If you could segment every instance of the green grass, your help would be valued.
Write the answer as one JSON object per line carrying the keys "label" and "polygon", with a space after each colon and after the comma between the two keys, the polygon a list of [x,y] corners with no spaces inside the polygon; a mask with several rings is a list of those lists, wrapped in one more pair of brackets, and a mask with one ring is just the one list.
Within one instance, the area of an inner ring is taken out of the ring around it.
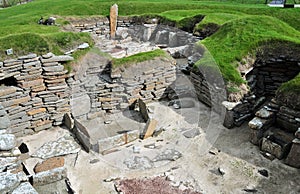
{"label": "green grass", "polygon": [[117,68],[123,66],[127,66],[129,65],[138,63],[149,60],[159,57],[163,57],[170,58],[170,56],[164,51],[160,49],[157,49],[152,51],[139,53],[128,57],[122,58],[114,58],[112,61],[112,66],[113,68]]}
{"label": "green grass", "polygon": [[207,48],[211,53],[219,66],[221,71],[224,76],[225,80],[230,81],[237,84],[240,84],[244,82],[240,76],[236,69],[238,61],[249,54],[253,54],[257,48],[263,45],[273,41],[282,40],[294,42],[300,44],[300,32],[291,27],[285,23],[275,18],[267,16],[249,16],[227,22],[213,35],[202,42]]}
{"label": "green grass", "polygon": [[293,93],[298,95],[299,97],[300,93],[300,72],[295,78],[287,82],[282,84],[278,90],[279,93]]}

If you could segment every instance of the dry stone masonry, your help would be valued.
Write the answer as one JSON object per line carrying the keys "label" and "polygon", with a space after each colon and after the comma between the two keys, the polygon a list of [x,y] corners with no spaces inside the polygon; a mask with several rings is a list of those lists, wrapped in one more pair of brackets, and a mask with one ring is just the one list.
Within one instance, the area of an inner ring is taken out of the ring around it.
{"label": "dry stone masonry", "polygon": [[0,89],[1,119],[2,123],[1,128],[7,129],[7,132],[18,136],[22,136],[62,124],[64,114],[69,111],[70,107],[69,102],[69,93],[68,86],[65,80],[68,77],[67,72],[62,64],[67,61],[73,60],[73,58],[69,56],[55,56],[51,53],[42,56],[38,56],[35,54],[19,57],[18,59],[8,60],[1,62],[1,75],[0,80],[1,84]]}

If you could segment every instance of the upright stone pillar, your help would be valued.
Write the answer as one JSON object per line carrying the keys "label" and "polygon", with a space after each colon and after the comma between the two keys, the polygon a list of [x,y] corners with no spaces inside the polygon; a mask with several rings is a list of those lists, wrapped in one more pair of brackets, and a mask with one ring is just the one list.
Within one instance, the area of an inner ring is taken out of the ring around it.
{"label": "upright stone pillar", "polygon": [[116,34],[117,24],[118,10],[118,6],[119,5],[115,4],[110,8],[110,36],[113,40],[115,38]]}

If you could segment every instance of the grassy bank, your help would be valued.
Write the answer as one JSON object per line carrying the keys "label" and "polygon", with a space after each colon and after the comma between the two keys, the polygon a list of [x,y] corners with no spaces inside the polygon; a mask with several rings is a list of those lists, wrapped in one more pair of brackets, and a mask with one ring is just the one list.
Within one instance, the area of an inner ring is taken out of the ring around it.
{"label": "grassy bank", "polygon": [[132,64],[138,63],[149,60],[159,57],[170,57],[166,52],[160,49],[158,49],[156,50],[147,52],[139,53],[134,55],[128,56],[130,57],[118,58],[114,58],[111,63],[112,63],[112,67],[115,68],[123,66],[126,66]]}
{"label": "grassy bank", "polygon": [[[200,31],[210,25],[214,25],[219,28],[218,32],[206,39],[202,42],[208,49],[219,67],[226,80],[238,85],[243,82],[239,74],[236,69],[237,62],[250,53],[253,53],[261,45],[267,42],[281,40],[300,44],[300,9],[293,9],[271,8],[264,5],[264,1],[250,0],[251,1],[237,0],[222,1],[168,0],[131,0],[127,1],[119,0],[114,1],[106,0],[76,0],[72,1],[66,0],[57,0],[54,2],[50,0],[36,0],[27,4],[12,7],[0,10],[0,57],[5,58],[4,50],[12,47],[17,55],[25,54],[29,52],[43,53],[51,51],[55,53],[61,53],[83,42],[93,43],[88,34],[62,32],[58,26],[45,26],[36,24],[41,15],[45,18],[50,16],[54,16],[58,18],[57,23],[61,25],[67,23],[64,18],[71,17],[85,17],[102,15],[107,17],[111,5],[116,2],[119,7],[119,15],[127,16],[130,15],[158,15],[182,28],[189,27],[191,20],[195,20],[194,16],[203,16],[204,18],[196,27],[193,31]],[[138,55],[132,58],[126,58],[122,60],[114,60],[115,65],[124,64],[132,60],[144,60],[146,56]]]}

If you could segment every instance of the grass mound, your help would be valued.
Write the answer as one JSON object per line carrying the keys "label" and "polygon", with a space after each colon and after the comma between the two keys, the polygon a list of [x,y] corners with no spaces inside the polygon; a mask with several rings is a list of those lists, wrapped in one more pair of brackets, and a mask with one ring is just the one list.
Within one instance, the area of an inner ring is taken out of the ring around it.
{"label": "grass mound", "polygon": [[159,57],[169,57],[166,52],[160,49],[157,49],[153,51],[139,53],[128,57],[120,58],[114,58],[111,63],[112,63],[112,68],[116,68],[118,67],[125,66],[133,64],[138,63],[149,60]]}
{"label": "grass mound", "polygon": [[270,41],[282,40],[294,42],[300,44],[300,32],[283,22],[275,18],[267,16],[249,16],[238,19],[232,20],[226,23],[213,35],[202,42],[208,49],[214,57],[215,61],[219,66],[221,71],[224,76],[225,80],[230,81],[238,85],[244,82],[239,73],[236,69],[238,61],[249,54],[253,54],[258,47],[267,42]]}

